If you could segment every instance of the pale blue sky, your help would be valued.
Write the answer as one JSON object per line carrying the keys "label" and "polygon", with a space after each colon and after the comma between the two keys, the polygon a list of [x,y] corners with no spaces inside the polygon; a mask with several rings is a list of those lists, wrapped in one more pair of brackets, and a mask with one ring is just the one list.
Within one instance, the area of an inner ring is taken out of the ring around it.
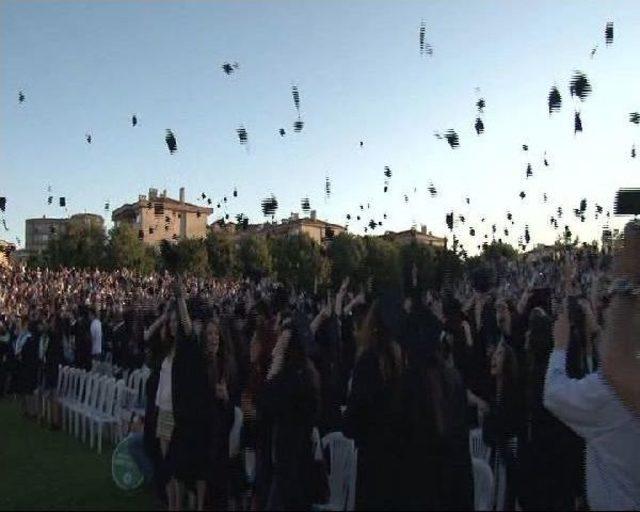
{"label": "pale blue sky", "polygon": [[[556,237],[547,220],[561,204],[574,233],[589,241],[597,236],[605,219],[582,224],[568,215],[583,196],[610,209],[616,188],[640,185],[640,159],[629,158],[633,141],[640,148],[640,127],[628,122],[628,112],[640,110],[640,3],[588,1],[430,1],[123,2],[22,2],[1,0],[0,196],[8,196],[6,219],[10,232],[0,232],[0,238],[24,240],[24,218],[65,215],[63,209],[46,204],[48,184],[56,197],[66,195],[69,214],[85,211],[101,213],[107,199],[113,207],[134,200],[152,186],[175,195],[183,183],[192,202],[202,191],[220,199],[237,187],[240,196],[229,204],[228,213],[247,213],[253,223],[262,219],[259,200],[274,192],[280,203],[278,218],[300,209],[300,198],[307,195],[321,218],[344,224],[346,213],[359,214],[359,203],[372,204],[366,220],[389,214],[383,228],[398,230],[423,222],[436,234],[445,234],[445,213],[451,210],[468,218],[458,233],[467,247],[475,246],[494,221],[501,235],[507,208],[513,212],[517,226],[509,226],[514,243],[527,221],[533,241],[550,242]],[[574,69],[585,71],[593,86],[593,94],[581,105],[584,132],[573,136],[574,104],[567,87]],[[291,127],[297,116],[290,93],[292,83],[299,85],[304,130],[296,135]],[[548,91],[556,83],[563,97],[563,110],[549,118],[546,102]],[[486,98],[485,133],[478,138],[473,128],[478,95]],[[427,23],[427,40],[434,49],[432,58],[419,55],[418,34],[421,19]],[[459,133],[461,146],[454,150],[432,133],[453,128]],[[163,140],[167,127],[177,136],[178,152],[170,156]],[[615,43],[606,47],[603,30],[607,21],[615,21]],[[235,129],[242,123],[250,134],[248,151],[239,144]],[[224,61],[238,62],[241,68],[230,77],[219,68]],[[393,170],[389,193],[383,194],[385,164]],[[324,200],[325,175],[333,182],[330,200]],[[440,192],[436,199],[429,198],[427,187],[431,180]],[[526,162],[532,162],[534,176],[525,181]],[[546,149],[551,167],[542,167],[542,155]],[[137,113],[139,125],[131,128],[130,114]],[[476,228],[475,242],[467,236],[470,225]],[[94,136],[91,146],[83,140],[87,130]],[[24,104],[17,103],[19,89],[27,95]],[[276,133],[281,126],[288,131],[283,139]],[[548,192],[549,204],[542,204],[542,192]],[[517,195],[522,189],[528,193],[524,202]],[[596,56],[590,60],[590,50],[597,44]],[[351,231],[363,232],[352,222]]]}

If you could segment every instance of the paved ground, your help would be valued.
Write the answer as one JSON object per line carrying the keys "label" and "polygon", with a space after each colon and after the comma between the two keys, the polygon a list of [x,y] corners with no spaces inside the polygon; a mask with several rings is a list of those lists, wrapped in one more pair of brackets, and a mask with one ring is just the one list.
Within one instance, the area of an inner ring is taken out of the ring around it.
{"label": "paved ground", "polygon": [[0,399],[0,510],[16,509],[79,510],[151,510],[154,506],[151,490],[145,489],[129,493],[118,490],[111,478],[111,446],[104,447],[102,456],[90,450],[89,446],[62,432],[52,432],[21,416],[16,403],[5,399]]}

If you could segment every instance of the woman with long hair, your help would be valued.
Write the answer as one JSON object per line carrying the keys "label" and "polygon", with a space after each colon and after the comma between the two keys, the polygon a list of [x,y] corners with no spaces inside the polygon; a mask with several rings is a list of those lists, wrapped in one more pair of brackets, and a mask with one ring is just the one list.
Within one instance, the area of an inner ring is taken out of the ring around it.
{"label": "woman with long hair", "polygon": [[552,334],[552,320],[542,308],[536,307],[530,312],[525,341],[526,365],[523,375],[525,382],[525,435],[519,440],[520,446],[522,477],[519,495],[520,503],[524,510],[570,510],[574,505],[566,476],[573,471],[574,460],[567,461],[564,438],[573,434],[543,406],[544,381],[549,358],[553,347]]}
{"label": "woman with long hair", "polygon": [[207,502],[212,509],[226,509],[229,483],[229,434],[233,425],[234,417],[234,403],[232,398],[235,394],[237,373],[228,328],[224,328],[216,316],[205,322],[203,334],[203,351],[207,376],[208,399],[207,410],[202,412],[207,416],[209,444],[207,448],[208,454],[206,481],[207,500],[202,485],[197,489],[198,509]]}
{"label": "woman with long hair", "polygon": [[402,361],[400,347],[393,337],[391,327],[384,321],[379,303],[375,301],[371,306],[357,335],[357,351],[350,392],[345,413],[345,435],[354,439],[358,450],[358,458],[357,509],[376,510],[395,508],[398,503],[398,474],[399,462],[398,451],[400,416],[400,380],[402,372]]}
{"label": "woman with long hair", "polygon": [[469,432],[467,424],[467,407],[466,392],[459,373],[455,368],[446,366],[440,352],[439,338],[434,338],[416,348],[404,374],[402,387],[403,419],[400,439],[403,444],[402,483],[403,508],[410,510],[473,510],[473,479],[469,443]]}
{"label": "woman with long hair", "polygon": [[313,502],[314,487],[313,476],[312,428],[317,420],[319,403],[319,385],[317,373],[305,352],[299,327],[286,319],[272,353],[272,360],[263,389],[259,397],[259,407],[270,425],[273,435],[271,445],[271,458],[273,462],[273,469],[266,510],[309,510]]}

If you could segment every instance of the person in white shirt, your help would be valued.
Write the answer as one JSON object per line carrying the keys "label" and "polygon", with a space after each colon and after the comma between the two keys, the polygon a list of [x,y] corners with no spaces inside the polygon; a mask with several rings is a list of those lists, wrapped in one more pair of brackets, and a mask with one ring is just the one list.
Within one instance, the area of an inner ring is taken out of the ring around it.
{"label": "person in white shirt", "polygon": [[[587,375],[581,379],[570,379],[566,372],[566,349],[569,338],[569,323],[566,305],[559,314],[554,327],[554,338],[555,346],[550,358],[545,381],[544,404],[547,409],[584,439],[586,444],[586,486],[589,507],[594,510],[640,510],[640,417],[616,391],[608,376],[612,372],[605,369]],[[625,280],[618,280],[607,313],[602,341],[602,350],[606,361],[608,352],[615,351],[618,344],[627,344],[633,337],[637,346],[639,333],[628,328],[637,321],[640,304],[640,286],[630,284],[638,275],[627,275]],[[618,278],[624,277],[618,272]]]}
{"label": "person in white shirt", "polygon": [[90,326],[90,331],[92,343],[92,359],[100,359],[102,352],[102,326],[101,322],[98,317],[95,309],[91,308],[89,312]]}

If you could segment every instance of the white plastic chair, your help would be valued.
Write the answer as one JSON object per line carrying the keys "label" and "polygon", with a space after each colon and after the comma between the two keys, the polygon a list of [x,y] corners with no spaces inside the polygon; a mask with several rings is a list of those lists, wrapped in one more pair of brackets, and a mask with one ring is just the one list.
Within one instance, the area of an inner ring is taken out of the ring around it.
{"label": "white plastic chair", "polygon": [[86,423],[85,419],[88,412],[98,399],[97,395],[99,391],[99,384],[101,376],[93,372],[85,374],[85,379],[84,388],[79,401],[71,406],[70,408],[74,418],[74,434],[76,438],[82,438],[83,442],[86,440]]}
{"label": "white plastic chair", "polygon": [[476,511],[489,511],[493,510],[494,502],[494,480],[493,473],[488,463],[481,459],[472,457],[474,484],[474,507]]}
{"label": "white plastic chair", "polygon": [[93,439],[95,434],[97,442],[97,450],[100,455],[102,448],[103,430],[103,426],[114,426],[118,424],[118,419],[114,414],[114,407],[116,396],[116,380],[112,377],[108,377],[105,383],[104,392],[97,411],[89,416],[91,447],[93,447]]}
{"label": "white plastic chair", "polygon": [[58,394],[58,402],[61,408],[62,422],[62,429],[66,432],[68,428],[68,423],[67,419],[68,407],[74,393],[74,388],[80,371],[76,368],[66,367],[64,371],[60,394]]}
{"label": "white plastic chair", "polygon": [[229,436],[229,454],[230,458],[233,458],[239,454],[240,450],[241,433],[242,429],[243,421],[243,414],[241,409],[237,405],[234,409],[234,422],[231,430]]}
{"label": "white plastic chair", "polygon": [[469,435],[470,450],[471,456],[485,461],[485,462],[489,463],[491,456],[491,448],[485,444],[482,434],[482,428],[478,428],[470,430]]}
{"label": "white plastic chair", "polygon": [[357,454],[354,441],[347,438],[340,432],[333,432],[325,436],[322,440],[323,451],[328,448],[329,452],[330,471],[328,480],[330,496],[328,503],[324,504],[314,504],[312,509],[322,511],[354,511],[357,470]]}
{"label": "white plastic chair", "polygon": [[68,425],[69,433],[78,437],[79,433],[79,419],[78,410],[82,408],[83,404],[89,397],[87,396],[91,388],[91,373],[89,373],[84,370],[79,370],[76,376],[72,392],[72,395],[66,405],[66,408],[68,416]]}

